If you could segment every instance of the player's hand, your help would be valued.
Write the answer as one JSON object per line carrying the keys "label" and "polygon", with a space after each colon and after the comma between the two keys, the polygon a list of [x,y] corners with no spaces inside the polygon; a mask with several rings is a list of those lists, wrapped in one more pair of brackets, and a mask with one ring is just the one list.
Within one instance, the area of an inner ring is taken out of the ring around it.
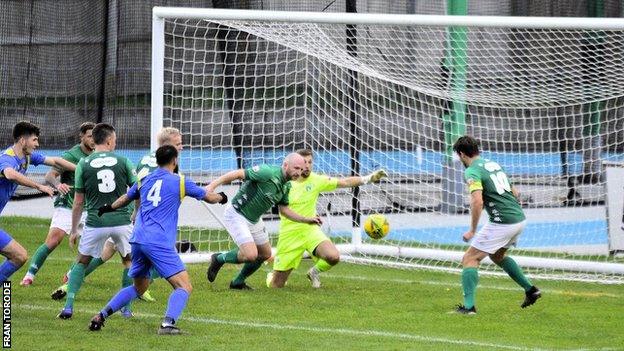
{"label": "player's hand", "polygon": [[464,242],[468,242],[474,237],[475,233],[475,232],[470,230],[466,232],[462,235],[462,238]]}
{"label": "player's hand", "polygon": [[217,193],[223,198],[219,201],[219,204],[223,204],[222,205],[227,203],[228,202],[228,198],[226,194],[223,192],[219,192],[221,193]]}
{"label": "player's hand", "polygon": [[100,217],[105,213],[111,212],[115,211],[110,204],[105,204],[105,205],[100,207],[98,210],[98,216]]}
{"label": "player's hand", "polygon": [[45,185],[39,184],[37,188],[37,190],[38,190],[49,195],[51,197],[55,196],[54,195],[54,189],[53,189],[50,187]]}
{"label": "player's hand", "polygon": [[309,224],[316,225],[317,225],[321,226],[323,222],[320,216],[314,216],[316,217],[311,217],[307,218]]}
{"label": "player's hand", "polygon": [[381,169],[374,171],[370,176],[370,182],[375,183],[379,182],[381,179],[388,176],[385,170]]}
{"label": "player's hand", "polygon": [[77,242],[78,236],[79,236],[77,232],[74,232],[73,229],[71,235],[70,233],[69,243],[70,249],[73,251],[75,251],[75,247]]}
{"label": "player's hand", "polygon": [[70,186],[66,184],[62,183],[61,183],[56,186],[56,190],[62,195],[66,195],[70,190]]}

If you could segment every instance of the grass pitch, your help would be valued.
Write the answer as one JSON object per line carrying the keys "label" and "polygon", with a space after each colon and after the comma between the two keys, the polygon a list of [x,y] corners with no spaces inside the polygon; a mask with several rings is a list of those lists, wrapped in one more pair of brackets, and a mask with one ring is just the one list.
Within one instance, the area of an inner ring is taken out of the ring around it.
{"label": "grass pitch", "polygon": [[[208,283],[205,277],[206,264],[188,265],[194,289],[186,309],[177,325],[189,334],[181,336],[157,336],[156,331],[166,308],[170,287],[163,279],[156,280],[150,289],[158,301],[154,303],[134,302],[135,317],[126,321],[118,314],[109,318],[101,332],[87,331],[89,319],[100,310],[120,287],[121,266],[116,256],[87,278],[76,300],[74,317],[70,320],[60,320],[55,317],[64,304],[50,299],[50,293],[59,285],[61,277],[75,256],[65,241],[49,257],[32,286],[27,288],[18,286],[27,266],[12,275],[12,347],[18,350],[71,350],[116,349],[135,350],[158,349],[164,350],[251,349],[288,350],[304,349],[351,350],[513,350],[553,349],[558,350],[624,350],[624,286],[554,281],[534,281],[545,294],[535,305],[523,310],[519,307],[524,293],[510,279],[482,276],[477,294],[478,315],[468,316],[449,313],[462,298],[458,275],[425,271],[409,271],[343,264],[322,276],[323,288],[316,290],[311,288],[304,274],[312,262],[305,260],[283,290],[270,290],[263,285],[270,266],[266,266],[248,280],[257,290],[245,292],[228,290],[228,283],[239,267],[225,265],[214,284]],[[0,227],[7,231],[32,253],[44,241],[50,221],[15,217],[1,217]]]}

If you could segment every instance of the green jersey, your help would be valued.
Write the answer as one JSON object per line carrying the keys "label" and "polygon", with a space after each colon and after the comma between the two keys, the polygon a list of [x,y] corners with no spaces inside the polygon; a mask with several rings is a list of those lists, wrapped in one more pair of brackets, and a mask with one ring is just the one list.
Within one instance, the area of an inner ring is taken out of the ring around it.
{"label": "green jersey", "polygon": [[138,180],[142,179],[153,171],[158,168],[156,159],[155,152],[152,152],[142,157],[136,168],[136,172]]}
{"label": "green jersey", "polygon": [[471,193],[478,190],[482,190],[483,201],[486,212],[488,213],[490,222],[504,224],[512,224],[520,222],[524,220],[525,216],[521,207],[511,190],[511,185],[507,176],[500,165],[496,162],[481,158],[477,158],[465,171],[465,178]]}
{"label": "green jersey", "polygon": [[[321,192],[328,192],[337,189],[338,179],[312,172],[306,179],[301,178],[296,181],[291,181],[291,188],[289,194],[289,207],[297,214],[307,217],[314,217],[317,213],[316,209],[318,198]],[[303,233],[312,228],[309,224],[296,222],[289,219],[280,214],[280,233],[286,233],[299,232]]]}
{"label": "green jersey", "polygon": [[85,193],[85,208],[87,212],[86,224],[90,227],[110,227],[131,224],[130,218],[133,208],[132,204],[116,211],[104,214],[101,218],[97,216],[98,208],[106,204],[111,204],[118,198],[126,193],[127,187],[133,185],[137,180],[133,166],[127,158],[117,155],[112,152],[95,152],[79,161],[75,173],[75,192]]}
{"label": "green jersey", "polygon": [[[75,172],[63,170],[60,174],[60,182],[68,185],[71,187],[69,192],[64,195],[59,194],[54,201],[54,207],[61,207],[71,209],[73,205],[74,193],[74,178]],[[78,144],[73,147],[62,154],[61,157],[65,160],[74,164],[78,164],[81,159],[88,156],[82,149],[80,144]]]}
{"label": "green jersey", "polygon": [[288,205],[288,195],[290,188],[290,182],[284,177],[281,167],[268,165],[260,165],[245,169],[245,180],[233,199],[231,203],[235,210],[252,223],[256,223],[264,213],[276,204]]}

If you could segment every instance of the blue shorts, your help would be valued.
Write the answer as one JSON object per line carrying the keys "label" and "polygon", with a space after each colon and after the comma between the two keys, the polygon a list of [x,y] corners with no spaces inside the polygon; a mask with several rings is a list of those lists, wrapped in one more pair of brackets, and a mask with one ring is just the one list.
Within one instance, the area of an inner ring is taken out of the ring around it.
{"label": "blue shorts", "polygon": [[2,249],[8,245],[13,239],[8,233],[0,229],[0,249]]}
{"label": "blue shorts", "polygon": [[131,243],[131,252],[132,264],[128,274],[132,278],[151,278],[150,269],[154,267],[160,276],[166,279],[186,269],[175,248],[164,248],[152,245],[148,245],[136,243]]}

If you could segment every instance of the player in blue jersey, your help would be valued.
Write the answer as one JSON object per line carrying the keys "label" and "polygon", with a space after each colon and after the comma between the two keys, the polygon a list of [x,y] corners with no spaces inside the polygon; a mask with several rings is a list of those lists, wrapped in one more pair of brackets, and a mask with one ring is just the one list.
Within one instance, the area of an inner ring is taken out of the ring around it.
{"label": "player in blue jersey", "polygon": [[[53,197],[54,190],[50,187],[38,183],[28,178],[24,175],[30,165],[37,166],[43,164],[71,171],[75,171],[75,165],[58,157],[46,157],[39,153],[34,151],[39,145],[39,139],[40,131],[39,127],[29,122],[22,121],[15,125],[12,132],[14,144],[5,150],[0,157],[0,214],[19,185],[36,189]],[[7,233],[0,229],[0,253],[7,258],[0,267],[0,281],[5,281],[27,261],[27,251]]]}
{"label": "player in blue jersey", "polygon": [[140,199],[141,204],[138,211],[132,236],[130,241],[131,247],[132,264],[129,275],[134,279],[134,285],[121,289],[98,314],[92,318],[89,329],[93,331],[101,330],[106,318],[136,298],[142,295],[149,285],[151,267],[155,268],[161,277],[167,279],[174,289],[170,296],[165,317],[157,334],[179,334],[180,330],[174,324],[183,311],[192,289],[189,277],[175,247],[177,235],[178,210],[185,195],[211,203],[227,203],[225,194],[208,192],[183,176],[174,173],[177,163],[178,152],[174,146],[168,145],[159,148],[156,152],[156,158],[159,168],[132,186],[127,193],[118,199],[111,205],[100,207],[99,214],[113,211],[126,205],[133,200]]}

